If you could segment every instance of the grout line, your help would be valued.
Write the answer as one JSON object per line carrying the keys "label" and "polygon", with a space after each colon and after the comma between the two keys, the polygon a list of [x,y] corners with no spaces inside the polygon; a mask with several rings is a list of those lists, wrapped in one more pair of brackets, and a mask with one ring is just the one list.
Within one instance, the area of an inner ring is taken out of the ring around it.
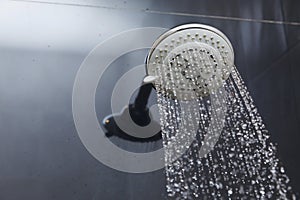
{"label": "grout line", "polygon": [[182,16],[193,17],[197,17],[214,19],[218,19],[234,21],[250,22],[259,23],[274,24],[285,25],[300,26],[300,22],[279,21],[275,20],[254,19],[249,18],[229,17],[225,16],[211,15],[198,14],[179,12],[171,12],[154,10],[144,9],[137,9],[131,8],[133,9],[127,8],[121,8],[109,6],[94,5],[88,4],[69,3],[51,2],[44,1],[30,0],[11,0],[9,1],[22,2],[33,3],[48,4],[57,5],[72,6],[87,7],[100,8],[118,10],[131,10],[138,11],[146,13],[154,14],[171,15]]}
{"label": "grout line", "polygon": [[191,13],[173,12],[168,12],[149,10],[145,10],[145,12],[156,14],[166,14],[184,16],[200,17],[205,18],[220,19],[227,20],[238,21],[255,22],[259,23],[278,24],[287,25],[300,26],[300,22],[289,22],[285,21],[267,20],[253,19],[247,18],[231,17],[212,15],[193,14]]}
{"label": "grout line", "polygon": [[70,3],[54,2],[45,1],[31,0],[10,0],[8,1],[20,2],[29,3],[46,4],[55,5],[64,6],[68,6],[85,7],[99,8],[112,9],[122,9],[120,8],[106,6],[96,5],[87,4],[77,3]]}

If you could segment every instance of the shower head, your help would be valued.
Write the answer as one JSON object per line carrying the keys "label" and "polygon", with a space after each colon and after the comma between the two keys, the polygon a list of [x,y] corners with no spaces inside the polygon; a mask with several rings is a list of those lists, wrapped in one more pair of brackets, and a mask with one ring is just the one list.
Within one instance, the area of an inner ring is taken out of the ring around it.
{"label": "shower head", "polygon": [[157,90],[163,92],[168,96],[176,99],[185,100],[189,100],[208,95],[215,90],[220,87],[229,76],[234,63],[234,54],[232,46],[227,37],[220,31],[208,25],[196,24],[186,24],[171,29],[160,36],[154,43],[148,55],[146,62],[146,67],[147,75],[144,80],[145,83],[152,82]]}
{"label": "shower head", "polygon": [[[154,43],[148,54],[146,61],[146,67],[147,75],[142,82],[144,82],[139,91],[134,103],[124,108],[122,113],[113,114],[104,118],[103,123],[108,132],[108,136],[115,135],[122,137],[126,135],[126,139],[136,141],[143,141],[156,140],[161,138],[161,134],[157,134],[148,138],[144,137],[137,138],[133,137],[122,131],[117,122],[124,121],[128,127],[135,127],[134,123],[140,126],[146,126],[152,121],[149,114],[149,110],[147,107],[148,100],[153,84],[157,91],[163,93],[170,98],[182,100],[191,100],[199,97],[208,95],[221,86],[229,76],[233,66],[234,55],[232,45],[226,36],[220,31],[210,26],[198,24],[188,24],[173,28],[161,35]],[[133,121],[128,123],[128,115]]]}

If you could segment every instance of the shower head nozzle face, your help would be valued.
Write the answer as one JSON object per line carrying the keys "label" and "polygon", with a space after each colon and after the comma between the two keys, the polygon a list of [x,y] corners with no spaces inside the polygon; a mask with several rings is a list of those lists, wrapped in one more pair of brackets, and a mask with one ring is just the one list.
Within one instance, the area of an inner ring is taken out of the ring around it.
{"label": "shower head nozzle face", "polygon": [[148,75],[155,77],[154,84],[157,89],[164,92],[171,97],[176,99],[189,100],[208,95],[213,91],[223,85],[224,81],[229,77],[233,64],[234,56],[231,44],[225,35],[216,29],[207,25],[195,24],[189,24],[173,28],[159,37],[155,42],[148,55],[146,66]]}

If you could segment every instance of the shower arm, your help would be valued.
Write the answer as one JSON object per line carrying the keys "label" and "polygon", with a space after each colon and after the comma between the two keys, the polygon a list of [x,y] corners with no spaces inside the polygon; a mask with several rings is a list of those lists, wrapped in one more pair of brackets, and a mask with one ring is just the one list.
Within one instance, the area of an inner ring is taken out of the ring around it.
{"label": "shower arm", "polygon": [[152,83],[143,83],[138,92],[137,96],[134,101],[134,103],[129,105],[129,112],[132,119],[136,124],[140,126],[144,126],[148,125],[151,121],[151,119],[149,115],[149,109],[147,106],[148,100],[152,90]]}
{"label": "shower arm", "polygon": [[151,119],[149,113],[149,109],[147,106],[148,100],[151,93],[153,86],[153,82],[159,77],[151,76],[146,76],[143,80],[142,86],[141,86],[135,99],[134,103],[129,105],[129,112],[132,119],[137,125],[144,126],[148,125],[151,121]]}
{"label": "shower arm", "polygon": [[[147,106],[150,95],[154,84],[145,78],[140,87],[137,95],[134,102],[124,107],[123,111],[121,113],[117,113],[106,116],[103,120],[102,123],[106,131],[105,135],[108,137],[115,136],[128,140],[133,141],[145,142],[161,140],[161,136],[160,132],[154,135],[147,137],[139,137],[133,136],[122,130],[116,120],[120,120],[127,124],[125,125],[135,127],[134,123],[135,124],[142,127],[149,125],[153,127],[153,125],[158,123],[152,120],[151,115]],[[134,127],[132,130],[132,132],[138,134]],[[128,120],[128,113],[130,116],[131,120]],[[153,78],[149,78],[153,80]]]}
{"label": "shower arm", "polygon": [[143,83],[139,90],[136,98],[133,104],[134,108],[138,110],[143,112],[148,110],[147,105],[149,97],[153,87],[151,83]]}

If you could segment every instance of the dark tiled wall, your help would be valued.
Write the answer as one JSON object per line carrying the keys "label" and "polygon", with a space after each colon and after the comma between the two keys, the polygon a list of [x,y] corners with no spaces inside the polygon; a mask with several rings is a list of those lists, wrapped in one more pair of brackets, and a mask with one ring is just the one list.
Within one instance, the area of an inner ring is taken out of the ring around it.
{"label": "dark tiled wall", "polygon": [[[222,1],[203,0],[199,1],[144,1],[108,0],[104,1],[88,0],[73,0],[23,1],[1,1],[0,12],[0,70],[0,199],[140,199],[163,199],[165,192],[164,171],[160,170],[146,174],[128,174],[111,169],[95,160],[83,146],[78,136],[74,125],[72,113],[72,90],[76,73],[83,60],[92,48],[112,35],[128,29],[151,26],[170,28],[185,23],[197,22],[212,25],[223,31],[232,42],[236,58],[235,62],[247,85],[271,134],[272,140],[277,143],[279,155],[291,180],[295,191],[300,191],[300,158],[298,154],[300,145],[300,45],[300,1],[266,0],[240,1],[236,0]],[[147,50],[125,55],[114,63],[98,87],[96,109],[100,119],[111,112],[109,99],[113,85],[118,77],[135,65],[144,61]],[[123,148],[142,152],[157,149],[158,143],[134,143],[113,137],[111,141]],[[123,63],[122,70],[119,63]]]}

